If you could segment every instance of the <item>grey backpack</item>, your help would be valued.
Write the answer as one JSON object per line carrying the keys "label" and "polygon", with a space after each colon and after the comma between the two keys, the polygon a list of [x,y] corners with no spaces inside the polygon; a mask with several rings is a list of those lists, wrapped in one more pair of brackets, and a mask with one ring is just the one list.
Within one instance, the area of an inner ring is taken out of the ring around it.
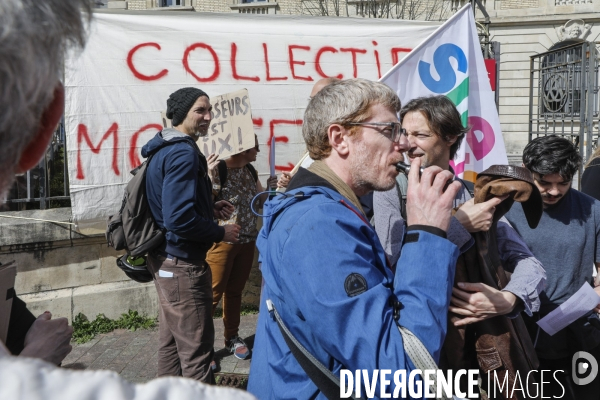
{"label": "grey backpack", "polygon": [[106,238],[109,246],[117,250],[126,250],[129,256],[135,257],[142,256],[151,250],[159,246],[165,239],[164,230],[158,226],[154,219],[149,206],[146,191],[146,168],[152,157],[151,155],[147,160],[138,167],[131,171],[133,177],[126,186],[119,214],[109,216],[107,221]]}

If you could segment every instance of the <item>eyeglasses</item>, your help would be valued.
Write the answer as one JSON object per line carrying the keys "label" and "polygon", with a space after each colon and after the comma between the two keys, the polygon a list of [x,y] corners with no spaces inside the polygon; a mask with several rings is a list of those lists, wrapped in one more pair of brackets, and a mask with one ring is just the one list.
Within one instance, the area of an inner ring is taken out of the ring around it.
{"label": "eyeglasses", "polygon": [[401,135],[406,135],[406,131],[399,122],[389,122],[385,123],[381,122],[356,122],[352,123],[348,123],[347,125],[352,126],[370,126],[368,125],[377,126],[384,126],[388,129],[378,130],[377,131],[386,137],[395,143],[399,143]]}

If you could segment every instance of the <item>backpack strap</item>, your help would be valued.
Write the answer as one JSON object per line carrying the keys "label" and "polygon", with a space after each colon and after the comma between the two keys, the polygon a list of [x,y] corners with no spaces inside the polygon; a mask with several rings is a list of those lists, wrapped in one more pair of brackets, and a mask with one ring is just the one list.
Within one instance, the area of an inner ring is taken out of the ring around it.
{"label": "backpack strap", "polygon": [[219,198],[222,192],[224,186],[227,179],[227,166],[225,160],[220,160],[218,164],[218,174],[220,183],[220,187],[219,191],[215,197],[215,200]]}
{"label": "backpack strap", "polygon": [[[227,179],[227,174],[228,176],[226,161],[221,159],[218,164],[218,172],[220,183],[220,189],[215,198],[219,198],[224,186]],[[253,177],[255,181],[258,181],[258,174],[254,166],[249,163],[245,165]]]}
{"label": "backpack strap", "polygon": [[[340,379],[335,375],[324,365],[317,359],[298,341],[287,327],[281,318],[270,299],[266,300],[268,311],[276,321],[282,335],[292,354],[298,363],[307,375],[327,399],[340,399]],[[350,399],[357,399],[351,394]],[[360,396],[358,400],[363,400]]]}
{"label": "backpack strap", "polygon": [[255,181],[258,181],[258,174],[255,168],[252,164],[248,163],[247,165],[246,163],[246,168],[249,170],[253,177]]}
{"label": "backpack strap", "polygon": [[406,222],[406,202],[407,196],[408,178],[404,173],[400,173],[396,178],[396,186],[398,193],[399,200],[400,206],[400,212],[402,217]]}
{"label": "backpack strap", "polygon": [[[340,379],[335,375],[303,346],[287,327],[270,299],[266,301],[268,311],[275,320],[286,343],[292,354],[298,363],[307,375],[327,399],[339,399],[340,391]],[[403,346],[408,359],[412,361],[416,368],[422,371],[427,370],[432,370],[436,371],[439,369],[435,361],[419,338],[406,328],[399,324],[400,310],[401,303],[397,302],[394,305],[394,319],[396,323],[403,340]],[[452,400],[452,397],[448,398],[443,393],[440,397],[434,397],[438,390],[435,381],[430,390],[431,397],[441,400]],[[350,399],[362,400],[362,397],[353,397],[354,391],[353,389]]]}
{"label": "backpack strap", "polygon": [[474,197],[474,183],[466,180],[460,179],[458,179],[467,190],[470,193],[471,197]]}

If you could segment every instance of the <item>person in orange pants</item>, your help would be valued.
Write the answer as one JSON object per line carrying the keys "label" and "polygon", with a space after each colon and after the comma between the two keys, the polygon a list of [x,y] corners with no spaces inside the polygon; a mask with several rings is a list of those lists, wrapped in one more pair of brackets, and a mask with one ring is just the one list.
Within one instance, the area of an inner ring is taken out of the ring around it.
{"label": "person in orange pants", "polygon": [[[217,305],[222,298],[225,345],[237,359],[246,359],[250,354],[250,350],[244,341],[238,335],[242,294],[243,289],[250,273],[254,258],[255,242],[257,235],[256,218],[251,209],[251,201],[257,193],[264,191],[263,187],[258,178],[255,169],[249,164],[256,160],[257,154],[260,150],[257,139],[255,147],[232,156],[218,164],[214,155],[207,158],[210,166],[212,163],[211,176],[213,183],[213,193],[217,199],[226,199],[234,205],[235,210],[229,219],[219,219],[219,225],[237,224],[241,226],[238,244],[225,242],[215,243],[209,251],[206,260],[212,270],[213,304],[213,316]],[[270,177],[267,181],[267,186],[275,189],[277,177]],[[255,209],[261,206],[267,197],[266,193],[257,200]],[[213,360],[211,366],[216,370],[216,364]],[[222,176],[226,177],[225,182],[221,182]],[[225,167],[227,172],[223,173]]]}

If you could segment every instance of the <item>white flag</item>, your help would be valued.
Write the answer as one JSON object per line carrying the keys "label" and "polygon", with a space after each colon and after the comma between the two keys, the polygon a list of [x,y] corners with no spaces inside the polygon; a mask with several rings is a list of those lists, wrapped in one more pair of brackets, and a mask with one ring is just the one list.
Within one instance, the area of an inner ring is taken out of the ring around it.
{"label": "white flag", "polygon": [[403,104],[417,97],[436,95],[445,95],[454,103],[461,114],[463,125],[468,125],[470,129],[451,164],[457,175],[471,181],[475,180],[476,174],[495,164],[507,164],[508,162],[493,93],[491,89],[484,62],[471,6],[467,4],[389,71],[380,81],[386,84],[396,91]]}

